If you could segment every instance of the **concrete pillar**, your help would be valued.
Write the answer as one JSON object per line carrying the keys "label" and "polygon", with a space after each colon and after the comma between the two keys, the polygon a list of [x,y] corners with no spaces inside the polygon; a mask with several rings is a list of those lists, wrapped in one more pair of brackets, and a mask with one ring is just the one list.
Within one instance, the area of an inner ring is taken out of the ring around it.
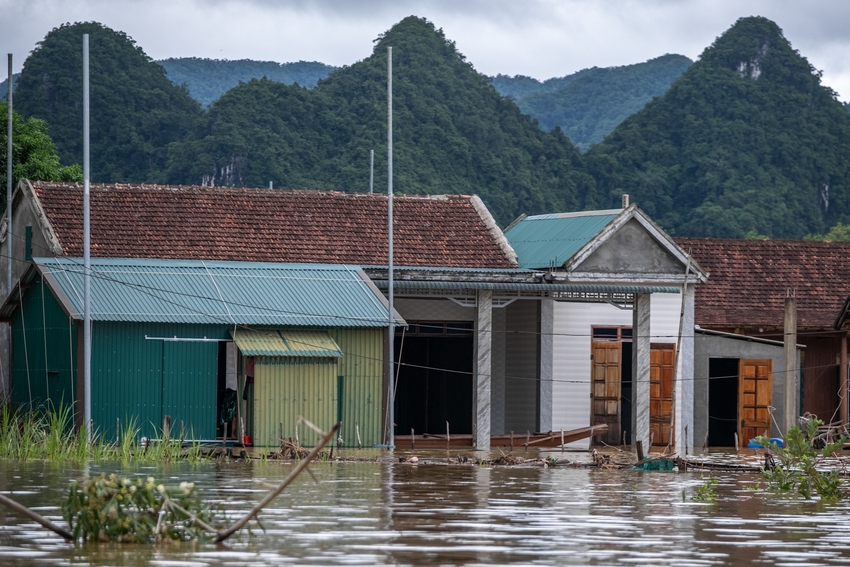
{"label": "concrete pillar", "polygon": [[539,419],[538,430],[542,432],[552,431],[553,415],[553,354],[554,312],[554,299],[541,299],[540,306],[540,332],[539,403]]}
{"label": "concrete pillar", "polygon": [[797,314],[796,297],[785,297],[784,340],[784,398],[785,431],[797,424],[798,404],[798,371],[796,346],[797,340]]}
{"label": "concrete pillar", "polygon": [[676,397],[674,450],[680,454],[686,454],[694,448],[694,391],[695,385],[694,376],[695,348],[694,293],[695,289],[694,285],[687,285],[683,291],[683,300],[682,333],[678,354],[679,364],[677,371]]}
{"label": "concrete pillar", "polygon": [[650,325],[650,294],[634,294],[633,321],[633,352],[632,433],[633,445],[637,440],[642,442],[644,452],[648,454],[650,447],[650,351],[651,346]]}
{"label": "concrete pillar", "polygon": [[491,391],[492,331],[492,290],[479,290],[477,294],[476,325],[475,329],[476,351],[476,361],[473,388],[473,445],[476,450],[490,450],[491,422]]}

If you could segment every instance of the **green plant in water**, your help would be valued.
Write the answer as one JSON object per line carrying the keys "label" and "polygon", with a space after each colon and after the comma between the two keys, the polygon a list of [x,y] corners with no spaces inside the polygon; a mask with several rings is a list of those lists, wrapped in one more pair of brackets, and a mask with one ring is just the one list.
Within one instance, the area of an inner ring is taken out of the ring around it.
{"label": "green plant in water", "polygon": [[769,439],[764,436],[757,437],[756,441],[774,454],[780,460],[776,466],[762,468],[762,474],[770,487],[782,491],[795,491],[808,500],[816,493],[822,500],[837,500],[842,497],[841,482],[838,471],[822,471],[817,468],[828,458],[838,451],[848,439],[842,435],[838,440],[819,449],[814,446],[814,441],[818,435],[818,429],[823,423],[820,419],[808,418],[805,431],[796,426],[792,427],[784,439],[785,448],[771,445]]}
{"label": "green plant in water", "polygon": [[704,502],[715,502],[717,497],[716,486],[719,481],[711,476],[706,477],[702,474],[699,479],[705,481],[698,489],[696,494],[693,498],[694,500]]}
{"label": "green plant in water", "polygon": [[87,479],[81,482],[72,482],[68,498],[62,506],[62,513],[76,539],[84,541],[102,541],[146,543],[164,540],[181,541],[210,538],[218,528],[216,512],[203,502],[194,484],[184,482],[177,486],[166,486],[158,483],[151,477],[144,479],[119,478],[115,474]]}

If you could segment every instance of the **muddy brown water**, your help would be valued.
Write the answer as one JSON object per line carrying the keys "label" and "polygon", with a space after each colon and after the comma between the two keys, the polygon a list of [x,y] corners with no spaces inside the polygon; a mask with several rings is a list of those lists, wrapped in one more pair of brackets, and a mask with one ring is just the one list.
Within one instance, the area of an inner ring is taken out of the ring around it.
{"label": "muddy brown water", "polygon": [[[692,499],[704,482],[699,472],[651,472],[566,468],[448,466],[429,462],[418,463],[316,463],[312,468],[319,484],[304,474],[260,515],[263,529],[256,525],[222,545],[195,543],[153,545],[101,544],[70,544],[6,509],[0,509],[0,555],[3,567],[22,565],[156,565],[166,567],[221,565],[358,565],[401,564],[487,565],[498,564],[535,565],[850,565],[850,501],[828,504],[753,490],[759,479],[755,474],[715,473],[717,500],[709,505]],[[195,481],[209,500],[224,503],[227,514],[234,518],[251,507],[268,491],[255,480],[276,484],[290,471],[291,465],[258,462],[160,466],[99,464],[86,467],[0,461],[0,491],[61,523],[60,505],[71,479],[102,472],[155,477],[166,482]]]}

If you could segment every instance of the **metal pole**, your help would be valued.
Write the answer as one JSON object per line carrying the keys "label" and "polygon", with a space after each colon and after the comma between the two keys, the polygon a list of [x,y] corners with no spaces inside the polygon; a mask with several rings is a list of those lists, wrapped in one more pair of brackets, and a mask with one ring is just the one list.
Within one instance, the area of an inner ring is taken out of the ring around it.
{"label": "metal pole", "polygon": [[91,327],[90,234],[90,117],[89,104],[90,100],[89,83],[89,34],[83,34],[83,154],[84,186],[83,206],[84,210],[84,237],[83,241],[84,253],[84,426],[87,432],[89,440],[91,440],[91,339]]}
{"label": "metal pole", "polygon": [[7,121],[7,187],[6,196],[7,218],[7,280],[6,285],[7,297],[12,291],[12,265],[13,251],[12,236],[12,189],[13,141],[13,53],[8,54],[8,84],[7,107],[8,112]]}
{"label": "metal pole", "polygon": [[374,148],[370,152],[370,174],[369,193],[371,194],[373,193],[374,177]]}
{"label": "metal pole", "polygon": [[388,47],[388,77],[387,81],[388,97],[388,224],[388,262],[389,308],[388,353],[389,360],[388,401],[388,445],[390,449],[394,448],[394,379],[395,375],[394,352],[394,303],[393,250],[393,169],[392,104],[392,47]]}

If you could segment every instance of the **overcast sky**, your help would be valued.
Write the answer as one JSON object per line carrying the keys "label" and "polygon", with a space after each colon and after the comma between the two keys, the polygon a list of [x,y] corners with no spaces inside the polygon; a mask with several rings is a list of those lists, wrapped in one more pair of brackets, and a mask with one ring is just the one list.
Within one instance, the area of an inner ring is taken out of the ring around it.
{"label": "overcast sky", "polygon": [[307,60],[342,66],[369,56],[374,38],[408,15],[424,16],[444,31],[479,72],[490,74],[528,75],[540,79],[565,75],[590,66],[614,66],[640,62],[667,53],[680,53],[693,59],[741,16],[761,15],[776,21],[795,48],[823,73],[823,82],[837,91],[841,100],[850,100],[850,3],[846,0],[399,0],[195,0],[0,0],[0,53],[14,53],[16,72],[37,42],[53,28],[67,22],[97,21],[128,34],[154,59],[189,56],[228,59],[251,59],[284,62]]}

